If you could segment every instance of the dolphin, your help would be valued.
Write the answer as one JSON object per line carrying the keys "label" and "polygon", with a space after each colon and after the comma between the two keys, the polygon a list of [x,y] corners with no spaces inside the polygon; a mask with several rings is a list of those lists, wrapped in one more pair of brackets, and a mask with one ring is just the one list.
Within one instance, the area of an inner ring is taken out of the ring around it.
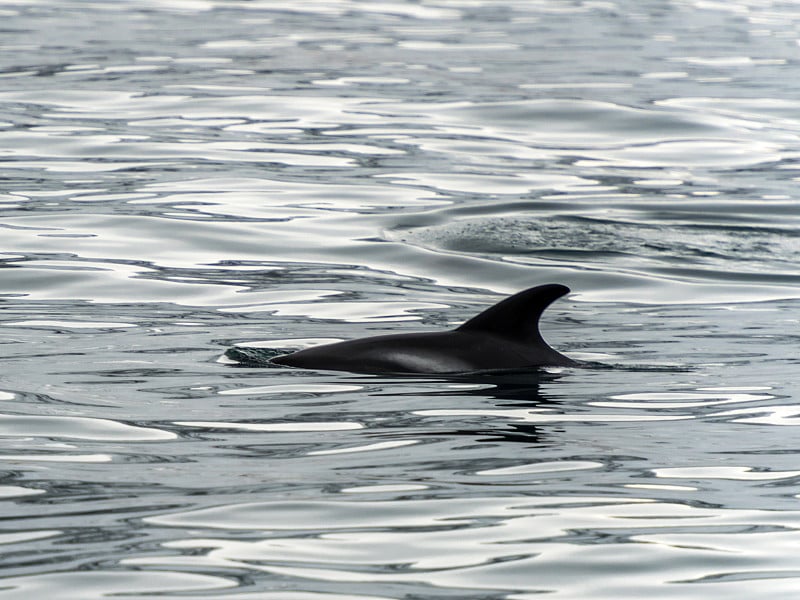
{"label": "dolphin", "polygon": [[271,362],[280,365],[312,369],[346,371],[371,374],[396,373],[452,374],[549,366],[578,366],[579,363],[557,352],[544,341],[539,331],[539,320],[544,310],[554,301],[571,291],[567,286],[556,284],[546,284],[525,290],[503,300],[451,331],[382,335],[317,346],[273,358]]}

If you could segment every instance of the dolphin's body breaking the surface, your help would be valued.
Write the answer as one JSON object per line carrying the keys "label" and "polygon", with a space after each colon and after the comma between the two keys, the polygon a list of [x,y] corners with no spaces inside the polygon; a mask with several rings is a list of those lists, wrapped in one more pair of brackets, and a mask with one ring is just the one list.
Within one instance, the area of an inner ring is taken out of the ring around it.
{"label": "dolphin's body breaking the surface", "polygon": [[377,336],[317,346],[274,358],[270,362],[282,365],[312,369],[348,371],[362,373],[421,373],[432,374],[465,373],[478,371],[520,369],[545,366],[579,366],[577,362],[557,352],[544,341],[539,331],[539,319],[545,309],[555,300],[570,292],[566,285],[548,284],[522,291],[487,309],[454,330],[443,332],[399,334]]}

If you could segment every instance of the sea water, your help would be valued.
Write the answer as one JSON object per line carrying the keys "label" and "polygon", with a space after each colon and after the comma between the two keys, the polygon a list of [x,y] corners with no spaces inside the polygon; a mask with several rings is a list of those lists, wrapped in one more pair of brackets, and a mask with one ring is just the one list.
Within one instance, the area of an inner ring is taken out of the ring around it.
{"label": "sea water", "polygon": [[[800,592],[800,208],[797,201],[800,176],[800,9],[796,3],[765,0],[562,1],[150,0],[111,2],[35,0],[0,4],[0,599],[127,597],[303,600],[498,599],[786,599]],[[327,371],[241,367],[223,356],[235,344],[281,351],[370,334],[447,330],[514,291],[554,281],[574,290],[550,308],[541,322],[545,338],[560,351],[604,366],[482,377],[371,376]]]}

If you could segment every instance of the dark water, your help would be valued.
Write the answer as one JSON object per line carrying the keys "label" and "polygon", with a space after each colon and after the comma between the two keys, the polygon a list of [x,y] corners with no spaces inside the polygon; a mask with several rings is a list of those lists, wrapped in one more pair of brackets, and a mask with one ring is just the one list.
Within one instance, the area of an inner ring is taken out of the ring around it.
{"label": "dark water", "polygon": [[[523,2],[192,1],[0,3],[0,500],[0,598],[149,597],[300,600],[479,599],[763,598],[788,599],[800,591],[800,383],[800,206],[800,122],[798,65],[800,12],[796,3],[767,1]],[[376,333],[440,330],[464,320],[509,293],[548,281],[568,284],[574,293],[544,314],[544,335],[558,350],[616,368],[553,369],[531,376],[472,378],[375,377],[345,373],[245,368],[222,358],[232,344],[288,348]]]}

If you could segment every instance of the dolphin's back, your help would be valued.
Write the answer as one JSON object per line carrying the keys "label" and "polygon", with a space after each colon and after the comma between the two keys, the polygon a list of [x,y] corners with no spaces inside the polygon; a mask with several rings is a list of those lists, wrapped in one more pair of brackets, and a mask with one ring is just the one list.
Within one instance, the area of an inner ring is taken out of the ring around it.
{"label": "dolphin's back", "polygon": [[272,359],[277,364],[305,368],[374,373],[458,373],[483,370],[494,370],[544,366],[573,366],[578,364],[548,346],[539,333],[538,320],[547,306],[570,290],[564,286],[552,284],[529,289],[508,298],[482,312],[453,331],[385,335],[365,338],[314,347]]}
{"label": "dolphin's back", "polygon": [[438,332],[431,333],[384,335],[330,344],[311,348],[273,359],[278,364],[305,368],[320,369],[343,370],[372,373],[391,372],[448,373],[474,370],[469,361],[462,356],[463,352],[456,352],[458,342],[450,337],[456,332]]}

